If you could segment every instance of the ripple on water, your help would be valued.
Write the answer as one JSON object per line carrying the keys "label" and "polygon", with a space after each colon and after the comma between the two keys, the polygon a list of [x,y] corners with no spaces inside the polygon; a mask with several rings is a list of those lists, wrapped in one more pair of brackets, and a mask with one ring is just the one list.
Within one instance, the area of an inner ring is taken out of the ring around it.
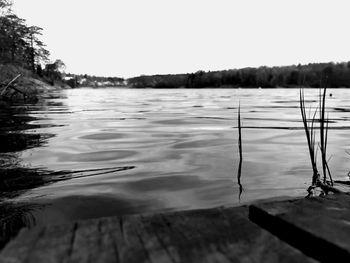
{"label": "ripple on water", "polygon": [[[202,208],[214,205],[238,205],[240,201],[245,202],[280,195],[298,195],[305,191],[312,175],[304,131],[300,115],[298,89],[278,89],[262,90],[234,89],[197,90],[74,89],[61,91],[66,97],[49,103],[29,108],[30,114],[24,113],[11,119],[15,122],[8,127],[21,126],[21,130],[42,128],[40,133],[55,134],[44,145],[22,152],[19,158],[32,167],[41,167],[54,172],[64,170],[71,179],[34,189],[28,194],[39,203],[51,203],[43,210],[44,216],[35,216],[51,223],[56,221],[59,213],[62,219],[73,220],[93,217],[157,211],[162,212],[173,209]],[[347,161],[350,137],[349,112],[350,90],[336,90],[342,96],[333,96],[332,100],[327,100],[330,118],[329,143],[329,155],[333,156],[331,166],[335,178],[344,176],[350,168]],[[238,148],[237,109],[241,104],[243,152],[242,183],[245,190],[239,201],[236,176],[239,157]],[[307,90],[305,102],[312,112],[318,104],[318,90]],[[9,119],[6,112],[0,112],[0,119],[7,124]],[[47,216],[49,209],[52,217]]]}
{"label": "ripple on water", "polygon": [[80,139],[97,140],[111,140],[123,138],[125,137],[125,134],[121,133],[96,133],[92,134],[86,135],[80,137]]}
{"label": "ripple on water", "polygon": [[81,162],[93,162],[104,161],[117,160],[129,157],[137,154],[137,152],[135,151],[123,150],[114,150],[112,151],[101,151],[84,153],[74,154],[66,154],[60,157],[59,159],[60,161]]}
{"label": "ripple on water", "polygon": [[217,146],[222,145],[228,145],[226,144],[230,142],[229,141],[224,139],[218,139],[216,138],[215,140],[211,139],[212,140],[192,140],[192,141],[176,143],[173,147],[174,149],[178,149],[197,148],[201,148]]}
{"label": "ripple on water", "polygon": [[189,121],[183,118],[179,119],[170,119],[160,120],[152,121],[152,123],[160,125],[184,125],[189,124]]}

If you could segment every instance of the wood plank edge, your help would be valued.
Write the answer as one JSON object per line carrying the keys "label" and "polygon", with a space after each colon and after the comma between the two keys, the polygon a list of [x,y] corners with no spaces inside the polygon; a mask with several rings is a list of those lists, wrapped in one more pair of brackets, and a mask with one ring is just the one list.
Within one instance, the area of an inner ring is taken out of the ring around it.
{"label": "wood plank edge", "polygon": [[350,253],[346,250],[329,241],[319,237],[288,222],[277,216],[272,215],[258,206],[252,204],[249,208],[249,219],[258,225],[288,244],[304,253],[304,254],[322,262],[350,262]]}

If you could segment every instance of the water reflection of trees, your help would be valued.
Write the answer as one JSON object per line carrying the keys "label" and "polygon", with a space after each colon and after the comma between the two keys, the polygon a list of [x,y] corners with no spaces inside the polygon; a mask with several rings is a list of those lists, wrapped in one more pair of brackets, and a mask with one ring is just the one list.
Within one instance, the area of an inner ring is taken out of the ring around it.
{"label": "water reflection of trees", "polygon": [[47,139],[53,136],[49,134],[38,134],[26,133],[25,130],[38,128],[41,127],[30,123],[37,119],[28,115],[27,112],[28,107],[22,106],[8,108],[1,109],[0,114],[0,248],[4,246],[9,239],[17,234],[20,229],[24,227],[29,227],[35,224],[35,219],[32,213],[33,210],[40,209],[40,206],[35,204],[14,202],[10,200],[20,195],[25,191],[44,185],[48,182],[37,169],[33,169],[21,167],[19,152],[31,148],[40,146],[46,143]]}

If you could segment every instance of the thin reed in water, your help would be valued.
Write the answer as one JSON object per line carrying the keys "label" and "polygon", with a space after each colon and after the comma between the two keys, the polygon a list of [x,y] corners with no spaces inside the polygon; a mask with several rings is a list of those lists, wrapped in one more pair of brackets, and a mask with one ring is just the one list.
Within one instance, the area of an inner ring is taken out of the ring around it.
{"label": "thin reed in water", "polygon": [[308,147],[310,159],[313,171],[312,184],[313,185],[315,185],[318,177],[319,177],[319,174],[317,169],[316,158],[315,137],[315,119],[317,111],[317,108],[315,111],[311,120],[311,126],[309,126],[309,124],[310,120],[308,120],[306,115],[305,104],[304,89],[302,87],[300,90],[300,107],[302,119]]}
{"label": "thin reed in water", "polygon": [[237,177],[239,188],[239,200],[240,200],[242,192],[243,192],[243,188],[241,182],[241,177],[242,163],[243,159],[242,150],[242,134],[241,129],[242,131],[241,122],[240,107],[240,103],[238,109],[238,127],[239,137],[238,141],[239,149],[239,153],[240,159],[238,169]]}

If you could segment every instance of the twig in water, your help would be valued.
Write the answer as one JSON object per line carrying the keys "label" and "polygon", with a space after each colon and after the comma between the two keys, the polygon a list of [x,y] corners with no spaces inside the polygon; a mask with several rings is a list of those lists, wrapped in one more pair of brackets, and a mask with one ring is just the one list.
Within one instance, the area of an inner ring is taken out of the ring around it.
{"label": "twig in water", "polygon": [[8,87],[10,87],[11,84],[18,79],[21,75],[22,74],[19,74],[7,84],[2,91],[0,95],[2,96],[4,94]]}

